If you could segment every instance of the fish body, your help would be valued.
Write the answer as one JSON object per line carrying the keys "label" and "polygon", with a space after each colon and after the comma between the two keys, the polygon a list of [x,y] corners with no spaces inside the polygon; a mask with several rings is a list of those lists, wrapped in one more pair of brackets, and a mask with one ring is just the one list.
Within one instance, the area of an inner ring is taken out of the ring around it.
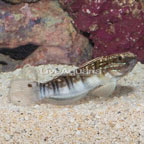
{"label": "fish body", "polygon": [[61,82],[57,82],[60,80],[58,79],[56,79],[46,84],[38,83],[38,87],[40,88],[39,95],[40,100],[47,100],[52,102],[52,101],[58,104],[58,103],[65,104],[70,103],[79,99],[86,96],[89,92],[97,87],[98,87],[103,84],[102,83],[101,79],[97,76],[96,75],[86,76],[77,75],[75,76],[63,76],[60,78]]}
{"label": "fish body", "polygon": [[[20,97],[13,96],[11,94],[11,101],[15,102],[17,105],[17,101],[19,101],[19,103],[27,104],[43,102],[53,102],[56,104],[69,104],[84,97],[89,93],[93,93],[96,95],[103,96],[107,96],[111,94],[114,90],[116,86],[117,81],[122,77],[129,73],[132,70],[136,63],[136,56],[133,54],[129,52],[125,53],[115,54],[109,56],[105,56],[96,58],[84,64],[75,70],[71,71],[70,73],[61,75],[45,83],[43,83],[24,81],[15,84],[15,90],[18,85],[22,87],[18,89],[23,89],[25,94],[26,91],[28,93],[23,95],[24,98],[20,99]],[[30,97],[26,98],[25,97],[27,96],[26,95]],[[24,86],[25,84],[25,88],[23,88]]]}

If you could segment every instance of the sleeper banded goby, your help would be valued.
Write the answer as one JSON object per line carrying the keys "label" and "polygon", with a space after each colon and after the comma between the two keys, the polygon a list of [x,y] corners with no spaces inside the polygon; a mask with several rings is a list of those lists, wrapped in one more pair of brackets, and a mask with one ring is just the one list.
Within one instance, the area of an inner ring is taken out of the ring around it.
{"label": "sleeper banded goby", "polygon": [[82,65],[78,68],[74,70],[67,74],[58,76],[49,81],[44,83],[34,82],[30,82],[27,80],[20,80],[14,81],[11,87],[9,95],[10,101],[16,104],[23,105],[27,105],[46,102],[53,102],[56,104],[69,104],[84,97],[88,94],[92,94],[100,96],[107,96],[111,94],[114,90],[116,86],[117,80],[129,73],[134,67],[137,61],[136,59],[136,55],[130,52],[124,52],[126,53],[115,54],[108,56],[104,56],[96,58]]}

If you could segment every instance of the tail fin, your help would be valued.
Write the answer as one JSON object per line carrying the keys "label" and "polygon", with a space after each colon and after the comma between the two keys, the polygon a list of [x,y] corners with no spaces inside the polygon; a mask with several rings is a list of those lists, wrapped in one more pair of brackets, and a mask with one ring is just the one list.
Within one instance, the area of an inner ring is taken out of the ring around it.
{"label": "tail fin", "polygon": [[10,85],[10,89],[9,92],[8,97],[11,103],[12,102],[14,104],[24,106],[31,105],[35,104],[39,102],[39,90],[37,86],[36,82],[31,82],[30,80],[26,80],[22,79],[20,80],[13,80]]}

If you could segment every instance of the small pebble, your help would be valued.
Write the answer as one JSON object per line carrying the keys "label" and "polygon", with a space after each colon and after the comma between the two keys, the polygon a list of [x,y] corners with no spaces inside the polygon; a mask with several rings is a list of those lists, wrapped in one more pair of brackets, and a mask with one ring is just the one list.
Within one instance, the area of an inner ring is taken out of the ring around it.
{"label": "small pebble", "polygon": [[11,138],[12,137],[8,134],[5,134],[4,137],[6,141],[9,141]]}

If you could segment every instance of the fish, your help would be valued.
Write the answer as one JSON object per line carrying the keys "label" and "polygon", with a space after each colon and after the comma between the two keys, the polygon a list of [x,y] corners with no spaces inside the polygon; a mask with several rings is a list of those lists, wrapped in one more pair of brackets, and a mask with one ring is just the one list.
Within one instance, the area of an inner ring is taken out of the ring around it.
{"label": "fish", "polygon": [[60,104],[64,105],[67,104],[71,104],[78,100],[79,100],[85,97],[89,94],[95,95],[98,96],[108,96],[112,94],[116,87],[117,83],[118,80],[132,71],[137,62],[137,58],[136,55],[130,52],[126,52],[122,53],[114,54],[107,56],[98,57],[87,62],[83,64],[79,67],[77,69],[73,70],[68,73],[59,75],[55,77],[51,80],[47,82],[42,83],[38,82],[31,82],[28,80],[22,80],[14,81],[11,87],[9,95],[10,102],[11,102],[17,105],[27,105],[45,103]]}

